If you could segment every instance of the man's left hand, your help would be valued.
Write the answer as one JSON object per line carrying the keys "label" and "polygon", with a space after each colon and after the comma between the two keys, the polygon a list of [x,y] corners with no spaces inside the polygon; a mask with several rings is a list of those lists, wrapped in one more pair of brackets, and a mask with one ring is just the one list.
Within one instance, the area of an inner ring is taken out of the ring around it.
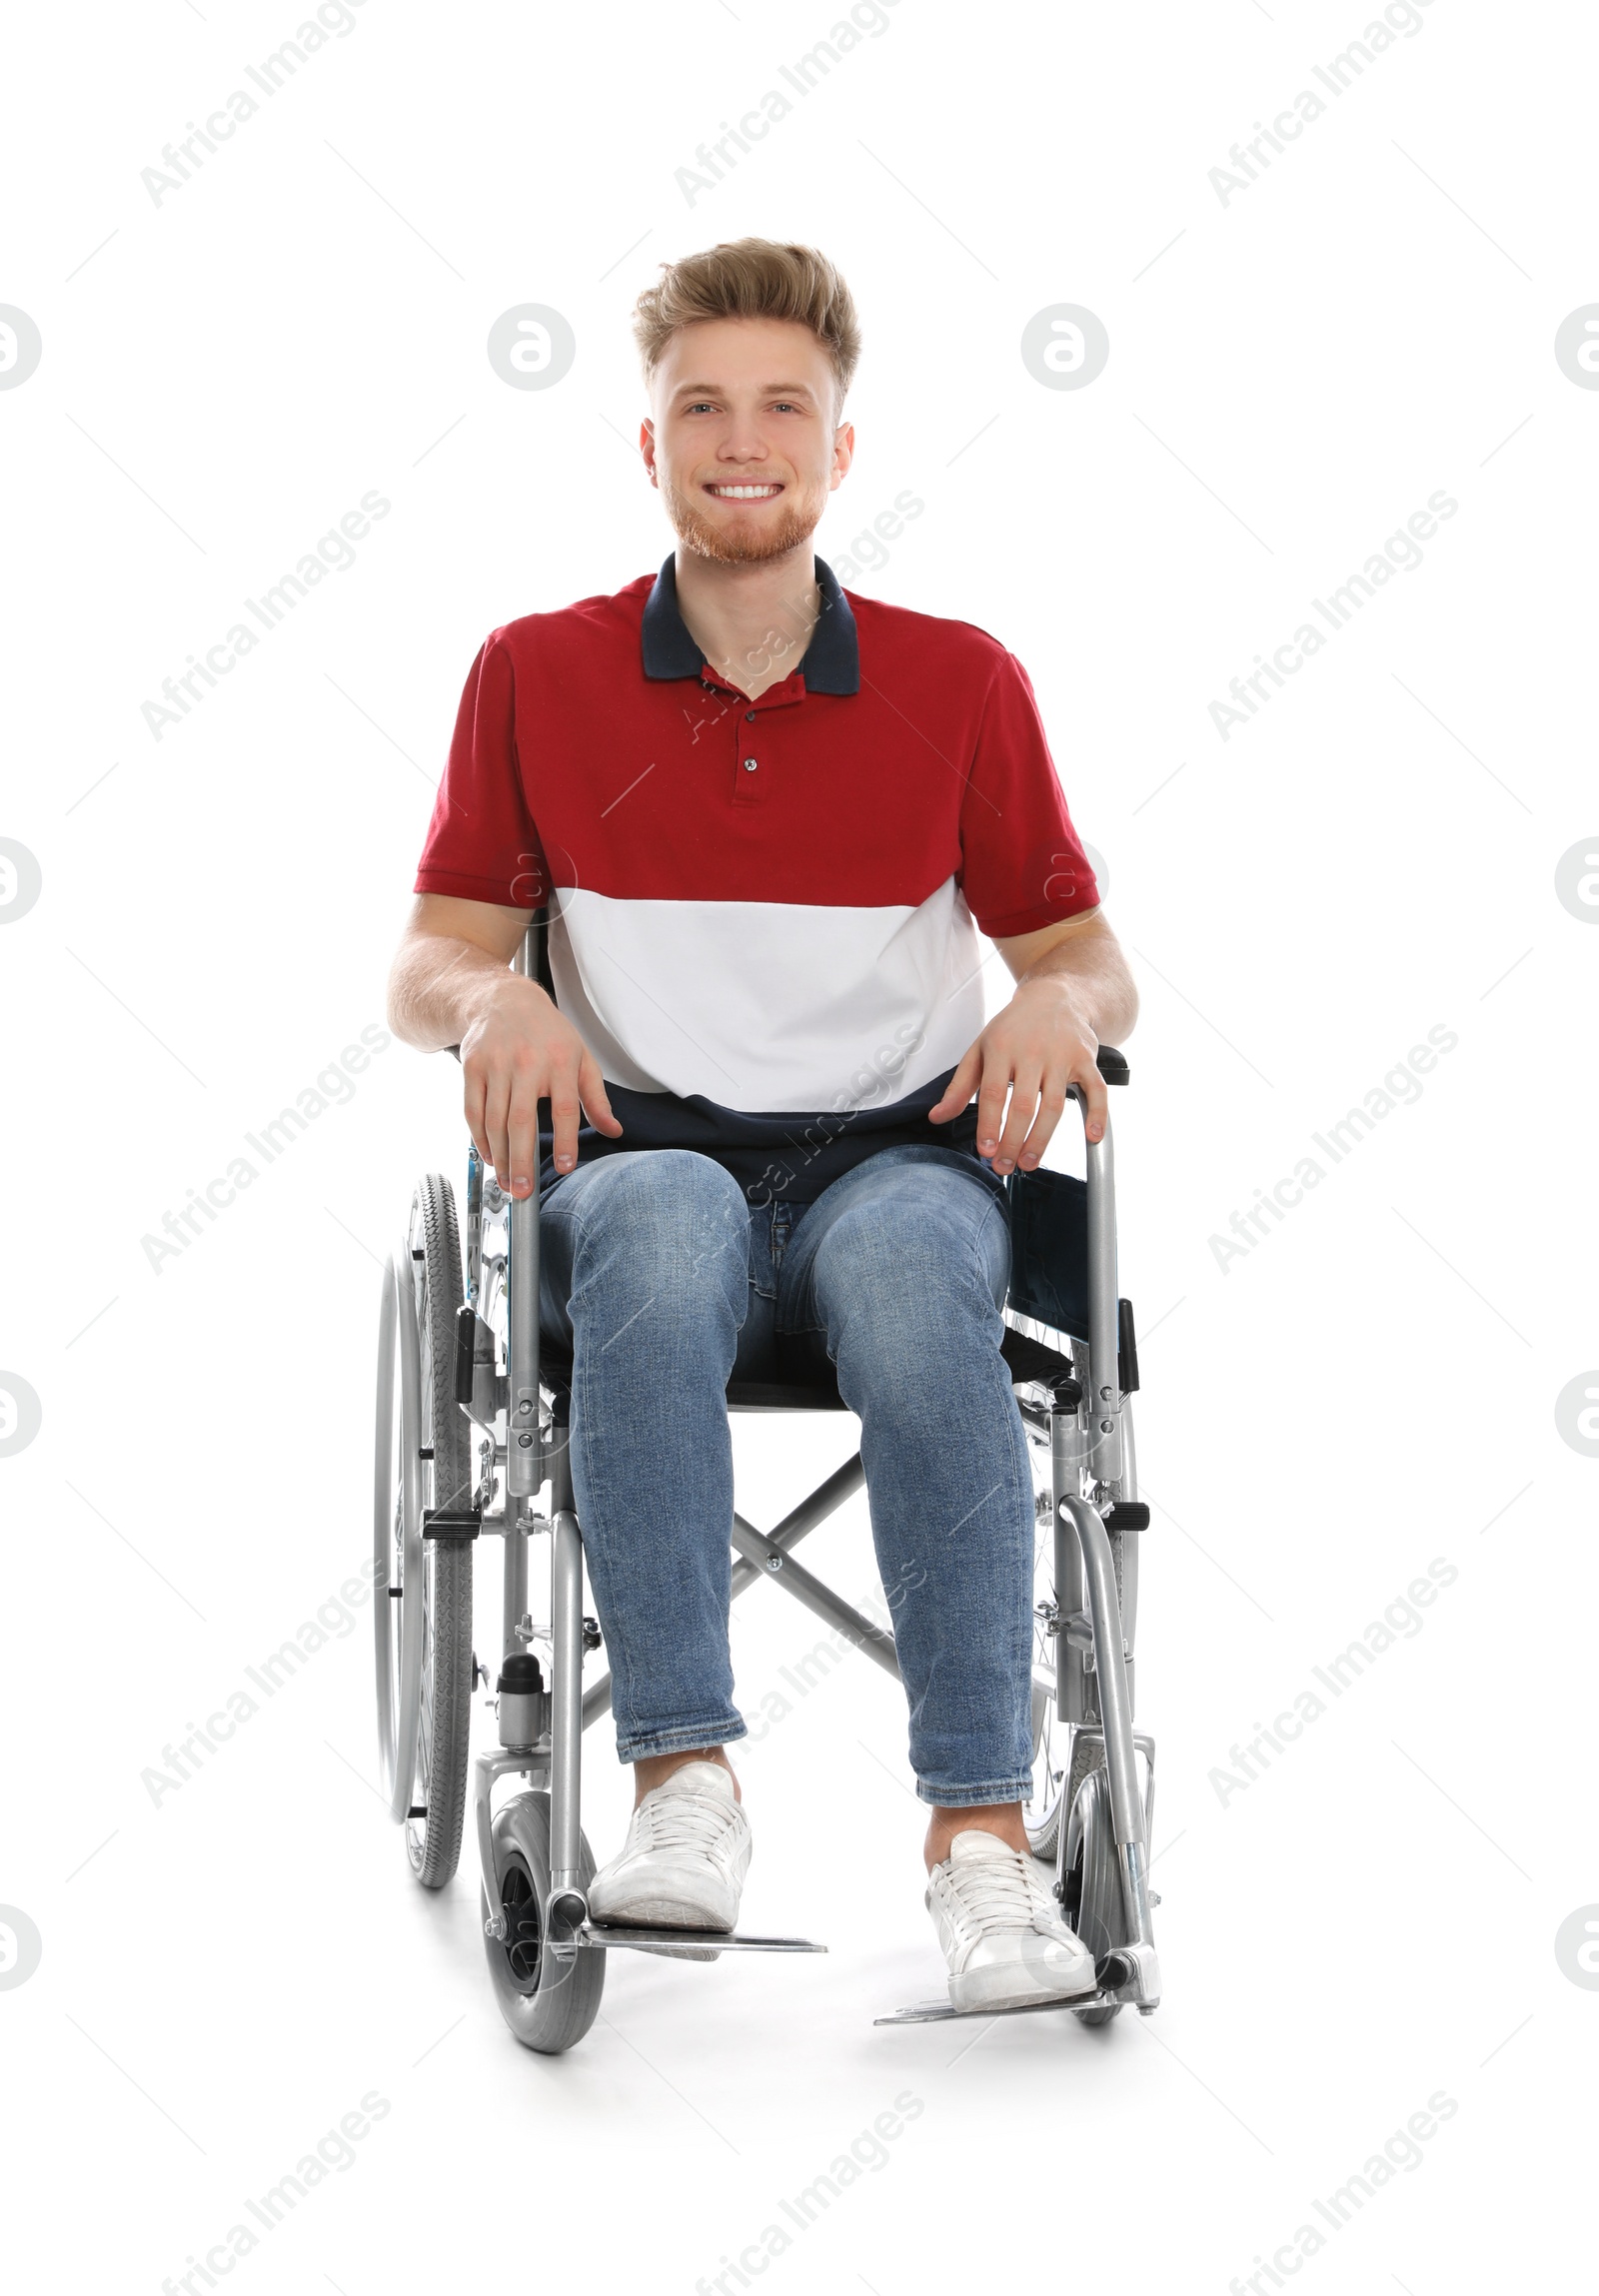
{"label": "man's left hand", "polygon": [[1085,1138],[1092,1144],[1104,1136],[1108,1094],[1095,1062],[1099,1041],[1083,1010],[1081,987],[1072,978],[1035,977],[1019,984],[1005,1008],[989,1021],[959,1062],[942,1097],[928,1112],[929,1122],[944,1123],[961,1113],[977,1095],[977,1150],[999,1174],[1034,1168],[1041,1160],[1066,1103],[1068,1086],[1079,1086],[1086,1102]]}

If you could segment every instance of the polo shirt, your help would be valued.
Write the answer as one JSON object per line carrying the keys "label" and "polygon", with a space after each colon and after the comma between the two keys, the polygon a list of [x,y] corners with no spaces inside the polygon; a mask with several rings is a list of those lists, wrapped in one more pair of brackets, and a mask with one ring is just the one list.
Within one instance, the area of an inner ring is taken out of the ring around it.
{"label": "polo shirt", "polygon": [[[1096,906],[1098,889],[1067,810],[1026,670],[984,629],[846,591],[818,558],[819,616],[795,667],[753,700],[704,655],[678,609],[674,557],[654,576],[495,628],[471,665],[414,890],[549,912],[548,960],[555,1001],[601,1066],[621,1137],[579,1126],[579,1165],[603,1154],[669,1147],[704,1152],[738,1178],[752,1204],[806,1203],[852,1165],[890,1145],[923,1142],[975,1156],[975,1105],[945,1124],[926,1120],[985,1018],[978,935],[1021,935]],[[555,1181],[546,1102],[539,1185]]]}

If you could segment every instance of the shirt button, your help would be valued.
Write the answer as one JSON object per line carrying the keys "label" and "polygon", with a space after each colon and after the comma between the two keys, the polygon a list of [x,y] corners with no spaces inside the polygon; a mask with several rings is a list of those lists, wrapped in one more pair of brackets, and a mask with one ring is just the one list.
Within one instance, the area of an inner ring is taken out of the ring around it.
{"label": "shirt button", "polygon": [[747,721],[754,721],[757,714],[756,709],[752,708],[746,711]]}
{"label": "shirt button", "polygon": [[747,758],[743,761],[745,770],[754,772],[758,767],[758,761],[754,758]]}

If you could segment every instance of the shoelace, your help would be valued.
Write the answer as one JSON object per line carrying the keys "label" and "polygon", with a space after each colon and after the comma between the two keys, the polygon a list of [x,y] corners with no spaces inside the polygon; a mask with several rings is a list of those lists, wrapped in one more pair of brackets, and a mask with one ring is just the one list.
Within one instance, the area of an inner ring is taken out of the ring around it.
{"label": "shoelace", "polygon": [[1019,1852],[1010,1851],[1003,1862],[992,1859],[947,1868],[942,1881],[962,1919],[982,1928],[996,1926],[1029,1929],[1040,1920],[1053,1926],[1057,1916],[1055,1907]]}
{"label": "shoelace", "polygon": [[687,1848],[709,1854],[716,1849],[729,1828],[730,1805],[722,1800],[680,1791],[646,1801],[634,1815],[639,1837],[633,1846],[636,1851]]}

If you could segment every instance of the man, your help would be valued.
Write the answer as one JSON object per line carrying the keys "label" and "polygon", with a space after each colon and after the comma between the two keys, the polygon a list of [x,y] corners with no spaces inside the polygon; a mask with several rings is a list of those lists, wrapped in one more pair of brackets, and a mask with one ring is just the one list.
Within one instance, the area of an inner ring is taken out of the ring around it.
{"label": "man", "polygon": [[[834,268],[814,250],[746,238],[669,266],[634,314],[650,405],[640,450],[679,540],[657,575],[491,632],[470,672],[390,989],[391,1026],[423,1050],[460,1044],[470,1133],[508,1194],[540,1189],[542,1327],[573,1347],[572,1465],[587,1562],[611,1664],[619,1755],[636,1769],[636,1806],[624,1849],[595,1875],[590,1908],[604,1922],[731,1929],[752,1846],[727,1747],[740,1736],[727,1636],[733,1489],[726,1383],[831,1364],[860,1436],[878,1568],[893,1610],[918,1794],[930,1804],[926,1891],[958,2008],[1017,2004],[1092,1991],[1092,1957],[1066,1927],[1029,1854],[1020,1806],[1029,1789],[1034,1505],[1026,1438],[1000,1349],[1009,1257],[1004,1174],[1038,1164],[1074,1083],[1098,1138],[1106,1101],[1094,1054],[1131,1028],[1137,998],[1067,813],[1024,670],[982,629],[844,592],[810,540],[854,453],[841,405],[860,350],[853,304]],[[507,968],[533,909],[549,900],[554,996]],[[976,921],[1017,981],[1008,1004],[984,1026]]]}

